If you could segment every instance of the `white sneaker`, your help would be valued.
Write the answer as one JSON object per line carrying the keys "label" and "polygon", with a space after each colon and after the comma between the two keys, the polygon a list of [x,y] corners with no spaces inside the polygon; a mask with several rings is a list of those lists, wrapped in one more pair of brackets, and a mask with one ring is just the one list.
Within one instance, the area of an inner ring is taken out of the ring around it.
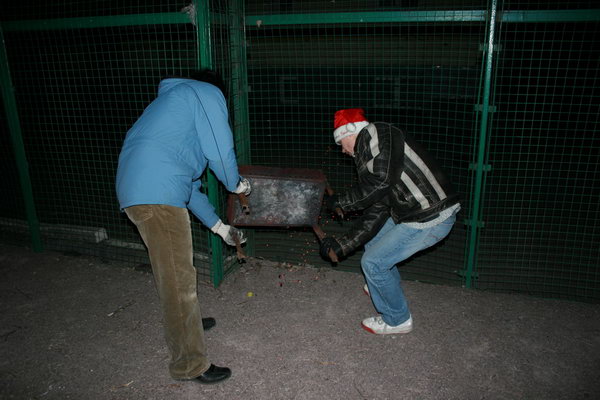
{"label": "white sneaker", "polygon": [[366,318],[362,322],[362,328],[372,333],[381,335],[386,334],[403,334],[411,332],[413,328],[412,317],[411,315],[408,320],[401,324],[397,326],[390,326],[384,322],[381,316]]}
{"label": "white sneaker", "polygon": [[367,284],[364,284],[363,289],[364,293],[369,296],[370,296],[370,294],[369,289]]}

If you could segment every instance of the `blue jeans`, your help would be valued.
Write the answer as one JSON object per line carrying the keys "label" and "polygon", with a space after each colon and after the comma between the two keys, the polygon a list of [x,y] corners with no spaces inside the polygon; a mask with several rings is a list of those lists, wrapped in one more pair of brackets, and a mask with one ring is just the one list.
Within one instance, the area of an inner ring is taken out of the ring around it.
{"label": "blue jeans", "polygon": [[456,213],[443,222],[431,228],[417,229],[401,224],[397,224],[390,218],[372,240],[365,244],[365,251],[361,260],[361,266],[366,279],[372,301],[377,312],[381,314],[383,321],[392,326],[396,326],[408,320],[410,316],[408,305],[401,286],[401,278],[396,264],[407,259],[414,254],[439,242],[448,235],[456,220]]}

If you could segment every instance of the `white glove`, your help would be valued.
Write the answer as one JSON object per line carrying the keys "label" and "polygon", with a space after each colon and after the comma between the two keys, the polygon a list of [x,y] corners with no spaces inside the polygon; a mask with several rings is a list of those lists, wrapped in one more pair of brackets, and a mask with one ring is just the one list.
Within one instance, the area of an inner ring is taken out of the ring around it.
{"label": "white glove", "polygon": [[247,239],[242,231],[230,225],[225,224],[219,219],[218,221],[211,229],[212,232],[220,236],[228,245],[232,246],[236,246],[234,235],[239,239],[240,244],[245,243]]}
{"label": "white glove", "polygon": [[251,190],[251,186],[249,180],[240,176],[240,180],[237,187],[233,193],[238,194],[242,193],[246,195],[246,196],[250,194]]}

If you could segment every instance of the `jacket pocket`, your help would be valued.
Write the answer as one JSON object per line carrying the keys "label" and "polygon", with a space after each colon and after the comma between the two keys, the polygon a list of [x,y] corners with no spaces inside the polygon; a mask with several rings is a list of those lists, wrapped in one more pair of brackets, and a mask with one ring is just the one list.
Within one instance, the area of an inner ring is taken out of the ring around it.
{"label": "jacket pocket", "polygon": [[148,205],[138,205],[129,207],[124,210],[128,217],[134,224],[138,224],[146,221],[153,217],[153,208]]}

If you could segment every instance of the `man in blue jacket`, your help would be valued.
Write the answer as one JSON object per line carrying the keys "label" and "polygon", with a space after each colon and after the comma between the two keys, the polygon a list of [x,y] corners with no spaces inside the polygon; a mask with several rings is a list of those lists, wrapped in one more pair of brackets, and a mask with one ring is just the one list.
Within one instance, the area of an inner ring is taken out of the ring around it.
{"label": "man in blue jacket", "polygon": [[[215,383],[228,378],[232,374],[229,368],[215,366],[209,362],[205,345],[201,314],[197,294],[196,270],[193,265],[193,250],[189,210],[214,233],[219,235],[228,245],[235,246],[235,235],[242,244],[246,240],[242,232],[220,220],[205,194],[200,191],[202,175],[207,165],[229,192],[250,194],[249,181],[239,176],[222,82],[213,71],[203,71],[196,74],[195,79],[170,78],[160,81],[157,98],[151,103],[127,133],[120,155],[116,179],[116,188],[120,207],[137,227],[148,251],[165,321],[165,335],[171,358],[168,370],[174,379],[195,380],[201,383]],[[214,323],[214,319],[205,319],[205,323]]]}

